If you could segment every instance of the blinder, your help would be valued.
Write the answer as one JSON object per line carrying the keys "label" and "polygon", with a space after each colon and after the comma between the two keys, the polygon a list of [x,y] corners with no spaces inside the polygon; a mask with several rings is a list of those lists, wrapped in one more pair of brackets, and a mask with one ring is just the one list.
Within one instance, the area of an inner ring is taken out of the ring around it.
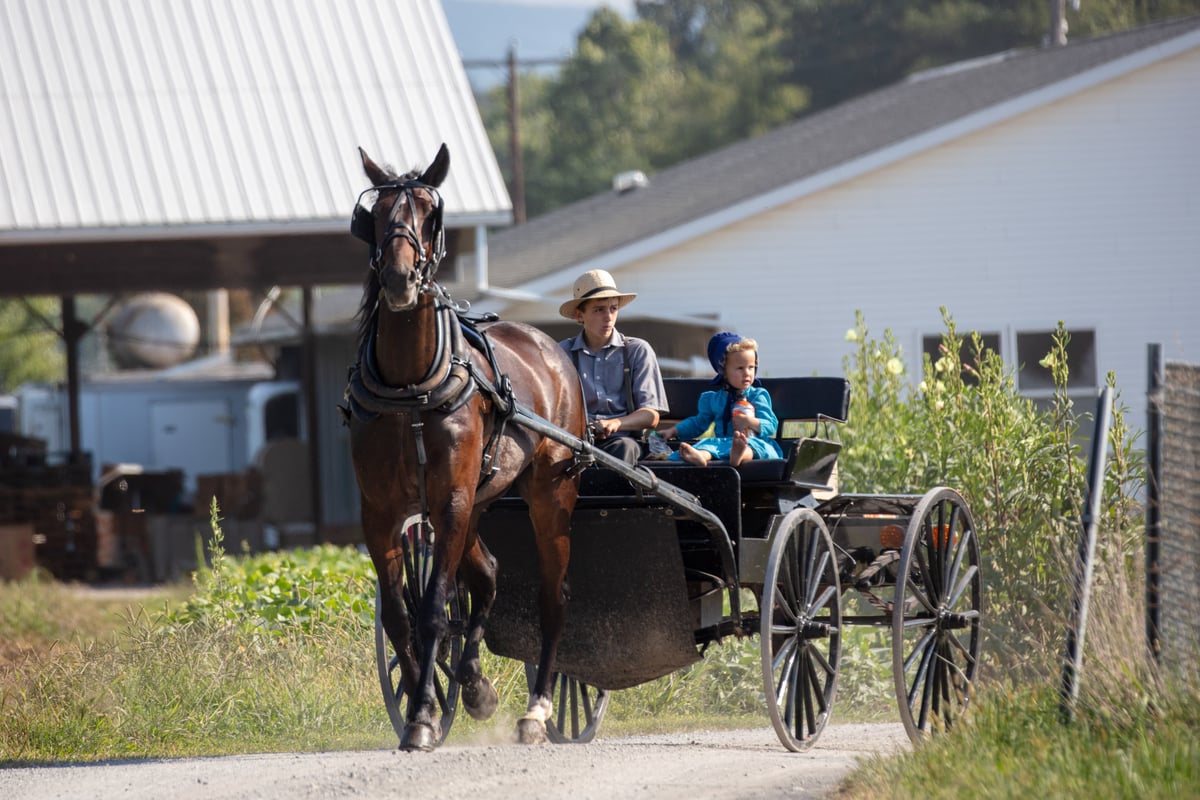
{"label": "blinder", "polygon": [[375,242],[374,219],[371,211],[359,202],[355,206],[350,225],[350,233],[369,245],[373,252],[375,248]]}
{"label": "blinder", "polygon": [[[372,267],[377,269],[382,255],[382,249],[393,237],[402,236],[409,240],[418,254],[418,268],[429,277],[436,271],[445,253],[444,204],[441,195],[435,188],[416,181],[406,181],[398,183],[383,184],[369,188],[361,193],[353,211],[350,226],[350,233],[369,245]],[[414,189],[423,189],[430,193],[435,202],[434,207],[429,217],[433,235],[430,257],[426,257],[419,231],[403,221],[395,218],[401,202],[407,202],[410,207],[414,205],[412,195]],[[362,198],[369,192],[378,192],[384,190],[394,190],[400,193],[393,205],[383,242],[376,242],[374,212],[364,204]]]}

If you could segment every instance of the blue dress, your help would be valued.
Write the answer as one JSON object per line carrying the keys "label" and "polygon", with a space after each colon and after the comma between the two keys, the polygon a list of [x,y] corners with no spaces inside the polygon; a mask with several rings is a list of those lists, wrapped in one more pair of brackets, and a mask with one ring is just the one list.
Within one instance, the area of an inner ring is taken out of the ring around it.
{"label": "blue dress", "polygon": [[[733,440],[732,421],[726,419],[726,407],[732,397],[725,388],[703,392],[698,401],[698,413],[679,422],[676,426],[677,437],[682,441],[691,440],[705,432],[711,423],[714,435],[691,443],[698,450],[704,450],[712,454],[715,459],[728,459]],[[760,424],[760,430],[756,433],[751,431],[747,442],[756,459],[769,458],[783,458],[782,451],[774,437],[778,429],[778,419],[774,413],[769,392],[764,388],[752,386],[742,395],[753,404],[756,416]],[[668,460],[678,461],[682,458],[675,451]]]}

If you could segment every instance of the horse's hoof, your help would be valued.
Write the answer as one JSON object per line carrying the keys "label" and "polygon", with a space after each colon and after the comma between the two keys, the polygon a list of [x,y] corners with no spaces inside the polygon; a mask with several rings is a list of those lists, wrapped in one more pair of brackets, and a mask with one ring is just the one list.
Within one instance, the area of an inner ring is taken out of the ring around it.
{"label": "horse's hoof", "polygon": [[545,723],[539,720],[528,718],[523,718],[518,721],[517,730],[519,744],[530,745],[543,744],[548,741],[546,733]]}
{"label": "horse's hoof", "polygon": [[429,752],[435,750],[439,743],[432,726],[419,723],[410,723],[405,729],[400,742],[400,749],[409,752]]}
{"label": "horse's hoof", "polygon": [[479,721],[485,721],[491,718],[497,709],[499,702],[498,694],[488,678],[481,676],[479,680],[472,684],[463,684],[461,688],[461,696],[464,708],[472,719]]}

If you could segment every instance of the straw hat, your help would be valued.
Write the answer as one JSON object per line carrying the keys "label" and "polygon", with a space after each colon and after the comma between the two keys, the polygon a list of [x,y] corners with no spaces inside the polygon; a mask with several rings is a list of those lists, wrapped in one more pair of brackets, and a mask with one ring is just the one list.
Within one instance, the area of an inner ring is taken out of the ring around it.
{"label": "straw hat", "polygon": [[615,281],[609,272],[597,269],[586,272],[576,280],[573,286],[573,299],[561,305],[559,311],[561,316],[571,320],[575,319],[575,312],[579,305],[587,300],[603,298],[618,298],[619,303],[618,307],[623,308],[636,297],[636,293],[622,293],[617,289]]}

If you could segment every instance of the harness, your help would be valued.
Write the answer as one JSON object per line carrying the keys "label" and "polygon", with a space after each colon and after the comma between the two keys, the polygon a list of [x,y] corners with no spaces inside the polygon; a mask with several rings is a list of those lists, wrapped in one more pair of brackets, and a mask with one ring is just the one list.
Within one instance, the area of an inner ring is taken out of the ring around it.
{"label": "harness", "polygon": [[[479,391],[491,400],[494,425],[484,449],[477,488],[486,485],[497,473],[496,457],[500,442],[517,408],[510,379],[501,372],[492,344],[477,323],[496,320],[495,315],[469,316],[465,307],[455,302],[433,277],[445,254],[442,198],[435,188],[414,179],[399,179],[391,183],[378,185],[360,194],[351,219],[350,233],[369,244],[371,270],[380,273],[384,250],[393,238],[402,237],[410,241],[416,254],[421,294],[433,295],[436,330],[434,358],[425,376],[417,383],[404,386],[388,386],[379,374],[373,335],[363,336],[355,362],[349,369],[343,404],[338,405],[347,426],[351,419],[369,421],[384,415],[404,415],[411,421],[417,458],[421,523],[432,539],[425,485],[426,451],[423,436],[423,412],[448,414],[462,407]],[[398,213],[404,203],[412,220],[417,217],[415,190],[426,190],[434,200],[434,211],[430,216],[433,238],[427,255],[420,232]],[[374,213],[361,202],[365,193],[390,189],[398,192],[389,212],[388,223],[381,241],[376,242]],[[475,364],[474,353],[484,356],[495,379],[495,383]],[[366,327],[373,331],[380,312],[377,300]]]}
{"label": "harness", "polygon": [[[363,422],[373,420],[383,415],[410,414],[416,440],[421,489],[424,494],[423,468],[426,463],[421,412],[453,413],[481,390],[492,403],[493,429],[484,448],[478,487],[486,485],[498,470],[495,457],[508,424],[515,414],[515,399],[510,378],[502,373],[491,342],[477,323],[495,320],[494,315],[472,316],[451,301],[441,286],[434,283],[435,313],[437,325],[436,352],[430,369],[420,382],[401,387],[386,385],[379,374],[374,353],[374,336],[366,336],[360,346],[357,361],[349,369],[343,404],[339,406],[346,424],[353,418]],[[492,381],[474,362],[473,352],[485,357],[496,380]]]}

